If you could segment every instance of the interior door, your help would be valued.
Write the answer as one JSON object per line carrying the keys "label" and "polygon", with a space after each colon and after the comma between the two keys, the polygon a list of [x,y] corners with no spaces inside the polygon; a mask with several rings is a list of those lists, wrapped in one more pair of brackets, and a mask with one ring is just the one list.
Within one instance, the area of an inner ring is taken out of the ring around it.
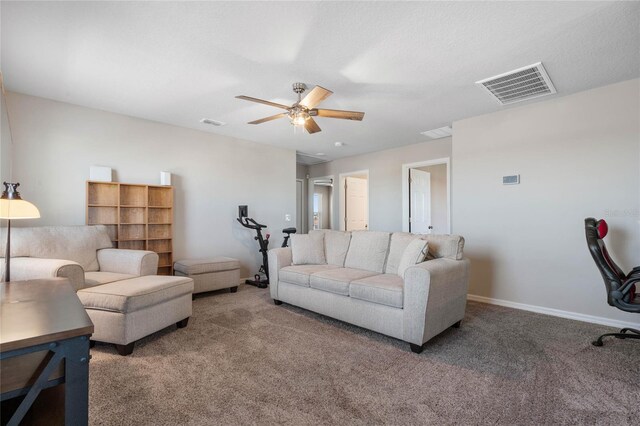
{"label": "interior door", "polygon": [[303,195],[303,182],[299,180],[296,180],[296,228],[298,233],[303,233],[304,231],[302,227],[303,221],[303,206],[304,200]]}
{"label": "interior door", "polygon": [[358,230],[363,230],[368,229],[368,185],[366,179],[351,177],[345,177],[345,230],[349,231]]}
{"label": "interior door", "polygon": [[410,214],[409,223],[409,229],[411,233],[418,234],[427,234],[431,233],[431,177],[430,173],[416,169],[409,169]]}

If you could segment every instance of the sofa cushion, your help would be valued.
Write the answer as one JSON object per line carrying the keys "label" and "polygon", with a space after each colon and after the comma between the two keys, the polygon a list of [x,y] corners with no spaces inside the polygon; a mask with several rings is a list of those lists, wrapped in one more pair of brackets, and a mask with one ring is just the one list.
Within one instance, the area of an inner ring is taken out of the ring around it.
{"label": "sofa cushion", "polygon": [[215,272],[219,272],[240,269],[240,264],[239,260],[232,258],[219,256],[221,257],[204,258],[198,259],[179,260],[174,263],[174,270],[181,272],[185,275],[194,275]]}
{"label": "sofa cushion", "polygon": [[128,279],[136,277],[136,275],[118,273],[108,272],[92,271],[94,272],[85,272],[85,286],[87,287],[109,283]]}
{"label": "sofa cushion", "polygon": [[427,254],[428,248],[428,242],[422,239],[415,239],[409,243],[404,252],[401,258],[398,266],[397,275],[404,278],[404,274],[406,269],[419,263],[423,262]]}
{"label": "sofa cushion", "polygon": [[429,251],[427,255],[427,260],[430,260],[440,258],[449,258],[455,260],[463,260],[463,252],[465,240],[462,236],[445,234],[427,234],[420,237],[429,242]]}
{"label": "sofa cushion", "polygon": [[389,252],[387,258],[384,272],[388,274],[396,274],[398,270],[398,266],[405,250],[411,241],[418,239],[420,239],[420,236],[409,233],[401,232],[396,232],[391,235],[390,240]]}
{"label": "sofa cushion", "polygon": [[311,274],[327,270],[340,268],[337,265],[295,265],[282,268],[279,272],[279,281],[281,281],[306,287],[309,287],[309,283]]}
{"label": "sofa cushion", "polygon": [[350,282],[349,294],[352,298],[385,305],[397,308],[403,308],[403,294],[404,282],[402,278],[396,274],[380,274]]}
{"label": "sofa cushion", "polygon": [[143,276],[126,280],[109,283],[79,290],[77,294],[86,309],[92,309],[126,313],[132,312],[170,300],[193,292],[193,282],[191,278],[172,276]]}
{"label": "sofa cushion", "polygon": [[324,233],[324,243],[326,263],[331,265],[335,265],[340,267],[344,266],[346,256],[349,248],[351,237],[351,232],[338,231],[332,230],[314,230],[309,233]]}
{"label": "sofa cushion", "polygon": [[345,267],[370,271],[378,273],[383,273],[385,262],[389,247],[390,235],[388,232],[369,231],[354,231],[352,234],[348,252],[345,261]]}
{"label": "sofa cushion", "polygon": [[[55,226],[35,227],[13,228],[11,232],[11,256],[20,256],[51,259],[60,259],[74,261],[81,265],[85,271],[99,271],[99,266],[96,252],[100,249],[113,247],[105,226],[98,225],[96,226]],[[6,235],[4,230],[0,230],[0,240],[5,241]],[[4,257],[4,245],[0,245],[0,257]]]}
{"label": "sofa cushion", "polygon": [[349,295],[349,282],[371,276],[376,275],[376,273],[364,270],[349,268],[338,268],[312,274],[310,278],[310,287],[321,290],[347,296]]}
{"label": "sofa cushion", "polygon": [[324,252],[324,233],[314,233],[312,234],[295,234],[291,235],[291,241],[292,261],[294,265],[315,264],[326,264]]}

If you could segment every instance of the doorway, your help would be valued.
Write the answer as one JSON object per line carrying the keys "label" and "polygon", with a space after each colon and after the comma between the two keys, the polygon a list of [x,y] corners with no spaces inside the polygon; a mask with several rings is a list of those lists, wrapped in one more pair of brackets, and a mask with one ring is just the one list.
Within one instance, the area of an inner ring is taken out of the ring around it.
{"label": "doorway", "polygon": [[308,225],[310,230],[325,229],[332,229],[333,225],[333,200],[334,180],[333,176],[324,176],[326,177],[311,178],[309,181],[309,218]]}
{"label": "doorway", "polygon": [[296,179],[296,225],[297,233],[306,233],[305,224],[305,200],[304,193],[305,191],[302,179]]}
{"label": "doorway", "polygon": [[340,209],[340,229],[345,231],[364,230],[369,229],[369,171],[367,170],[352,172],[340,174],[340,195],[339,199]]}
{"label": "doorway", "polygon": [[402,165],[403,217],[403,231],[419,234],[447,234],[451,233],[450,208],[450,158],[444,158]]}

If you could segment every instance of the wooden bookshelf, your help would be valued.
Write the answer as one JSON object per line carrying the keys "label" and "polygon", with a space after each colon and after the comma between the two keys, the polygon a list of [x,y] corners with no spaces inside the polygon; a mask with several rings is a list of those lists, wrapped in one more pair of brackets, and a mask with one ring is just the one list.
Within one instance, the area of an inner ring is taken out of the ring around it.
{"label": "wooden bookshelf", "polygon": [[158,252],[159,257],[158,275],[171,275],[173,262],[172,246],[173,232],[173,187],[150,185],[87,181],[87,196],[86,221],[88,225],[105,225],[115,248],[147,250]]}

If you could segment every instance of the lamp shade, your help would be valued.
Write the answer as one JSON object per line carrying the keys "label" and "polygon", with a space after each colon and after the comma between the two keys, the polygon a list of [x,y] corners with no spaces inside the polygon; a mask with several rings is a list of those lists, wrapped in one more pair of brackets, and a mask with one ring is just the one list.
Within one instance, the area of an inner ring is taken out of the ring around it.
{"label": "lamp shade", "polygon": [[31,219],[40,218],[40,213],[36,206],[29,202],[21,199],[0,199],[0,219]]}

